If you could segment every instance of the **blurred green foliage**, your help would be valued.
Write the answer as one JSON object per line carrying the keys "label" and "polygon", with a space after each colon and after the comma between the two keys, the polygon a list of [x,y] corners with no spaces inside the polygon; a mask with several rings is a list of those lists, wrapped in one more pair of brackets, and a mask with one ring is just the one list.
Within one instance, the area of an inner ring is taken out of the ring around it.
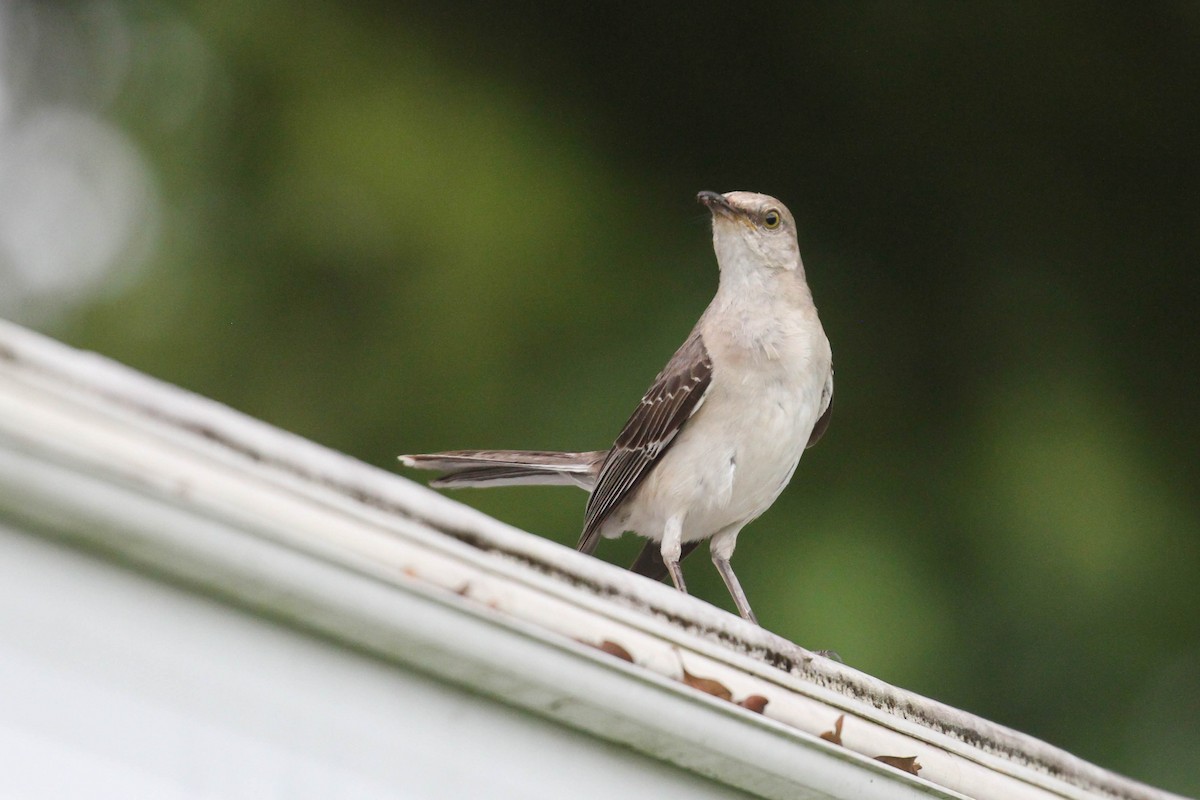
{"label": "blurred green foliage", "polygon": [[[832,428],[775,507],[741,536],[737,569],[765,626],[808,647],[833,649],[864,671],[1041,737],[1104,765],[1178,791],[1200,793],[1200,543],[1197,295],[1200,218],[1200,14],[1194,4],[691,3],[680,4],[129,2],[122,11],[144,31],[170,20],[197,35],[192,71],[168,68],[178,49],[136,38],[133,80],[109,110],[152,162],[164,201],[162,242],[140,277],[57,323],[50,332],[392,471],[397,453],[470,447],[604,448],[705,305],[717,281],[705,213],[691,200],[698,189],[768,191],[797,215],[809,278],[833,346],[839,386]],[[456,495],[503,520],[571,546],[577,536],[585,495],[568,489],[514,489]],[[686,564],[693,592],[725,608],[731,604],[705,557]],[[193,111],[172,127],[148,111],[187,100]],[[631,559],[636,542],[602,545],[601,557]]]}

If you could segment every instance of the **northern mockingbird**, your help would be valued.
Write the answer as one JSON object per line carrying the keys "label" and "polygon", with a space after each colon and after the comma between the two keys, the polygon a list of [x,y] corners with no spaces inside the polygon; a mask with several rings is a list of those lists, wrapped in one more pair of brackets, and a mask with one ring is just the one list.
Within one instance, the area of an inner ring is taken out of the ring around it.
{"label": "northern mockingbird", "polygon": [[689,336],[654,381],[609,451],[569,452],[465,450],[399,457],[406,466],[446,472],[430,484],[441,487],[553,484],[577,485],[590,492],[578,550],[591,554],[601,537],[614,538],[629,530],[650,539],[631,569],[658,580],[668,573],[678,591],[687,592],[678,562],[708,538],[712,559],[744,619],[757,622],[730,562],[739,532],[774,502],[791,478],[806,447],[814,445],[829,424],[833,392],[832,352],[814,305],[799,252],[794,218],[781,202],[764,194],[702,192],[697,197],[712,213],[713,242],[720,273],[717,293]]}

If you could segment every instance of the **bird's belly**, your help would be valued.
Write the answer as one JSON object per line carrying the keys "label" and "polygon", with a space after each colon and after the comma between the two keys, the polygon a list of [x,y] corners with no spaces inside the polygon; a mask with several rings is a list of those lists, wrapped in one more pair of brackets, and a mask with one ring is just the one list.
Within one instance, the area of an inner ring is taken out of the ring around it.
{"label": "bird's belly", "polygon": [[[683,520],[683,541],[697,541],[728,527],[746,524],[764,512],[782,492],[796,468],[818,414],[820,390],[779,382],[719,389],[691,419],[642,485],[617,526],[658,541],[669,518],[678,514]],[[620,531],[610,530],[605,535],[618,535]]]}

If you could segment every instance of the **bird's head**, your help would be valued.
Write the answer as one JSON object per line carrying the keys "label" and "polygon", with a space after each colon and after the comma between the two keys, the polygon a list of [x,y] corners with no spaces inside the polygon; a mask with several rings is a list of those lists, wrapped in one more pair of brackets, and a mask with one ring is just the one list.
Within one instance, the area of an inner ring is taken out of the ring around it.
{"label": "bird's head", "polygon": [[798,246],[795,221],[792,215],[782,203],[768,195],[739,191],[723,194],[703,190],[697,197],[712,213],[714,247],[721,270],[751,271],[763,268],[784,271],[796,271],[803,277],[803,269]]}

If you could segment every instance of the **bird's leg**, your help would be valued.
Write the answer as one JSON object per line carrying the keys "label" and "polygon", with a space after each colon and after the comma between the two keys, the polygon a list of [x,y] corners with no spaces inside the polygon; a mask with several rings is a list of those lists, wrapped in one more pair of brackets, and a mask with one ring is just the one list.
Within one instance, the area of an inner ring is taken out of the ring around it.
{"label": "bird's leg", "polygon": [[728,559],[719,558],[714,555],[713,562],[725,583],[741,616],[745,619],[757,625],[758,622],[749,604],[745,594],[734,572]]}
{"label": "bird's leg", "polygon": [[734,601],[740,615],[745,619],[757,625],[757,620],[750,606],[747,598],[733,570],[730,562],[736,543],[736,538],[741,529],[740,525],[722,530],[712,537],[710,551],[713,562]]}
{"label": "bird's leg", "polygon": [[682,517],[677,515],[669,518],[664,529],[664,535],[660,547],[661,556],[676,589],[687,595],[687,591],[679,563],[682,550]]}

